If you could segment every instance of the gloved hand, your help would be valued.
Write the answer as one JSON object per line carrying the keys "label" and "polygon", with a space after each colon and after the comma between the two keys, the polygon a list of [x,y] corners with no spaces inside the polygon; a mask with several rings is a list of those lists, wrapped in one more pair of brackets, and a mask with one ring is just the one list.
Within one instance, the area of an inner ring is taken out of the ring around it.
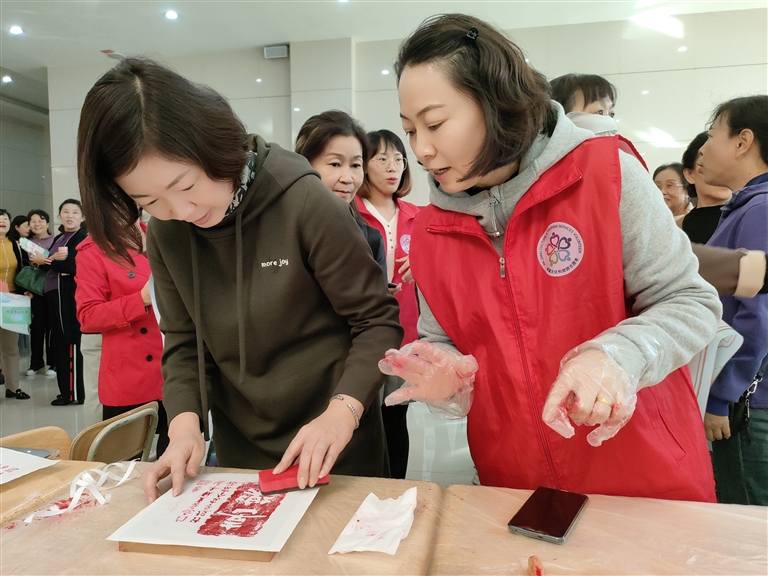
{"label": "gloved hand", "polygon": [[386,352],[385,358],[380,361],[378,365],[383,374],[400,376],[406,381],[403,386],[385,398],[385,404],[389,406],[412,400],[426,402],[431,409],[436,409],[440,415],[449,418],[462,418],[467,414],[471,406],[473,397],[473,383],[478,367],[477,362],[472,355],[463,355],[454,350],[447,350],[427,341],[416,341],[405,346],[400,350],[392,349]]}
{"label": "gloved hand", "polygon": [[568,418],[576,424],[599,425],[586,436],[589,444],[596,447],[600,446],[602,442],[615,436],[631,417],[636,407],[638,383],[614,361],[612,357],[600,350],[592,349],[581,351],[576,348],[565,356],[561,364],[560,372],[551,388],[543,409],[542,418],[545,423],[565,438],[571,438],[575,432]]}

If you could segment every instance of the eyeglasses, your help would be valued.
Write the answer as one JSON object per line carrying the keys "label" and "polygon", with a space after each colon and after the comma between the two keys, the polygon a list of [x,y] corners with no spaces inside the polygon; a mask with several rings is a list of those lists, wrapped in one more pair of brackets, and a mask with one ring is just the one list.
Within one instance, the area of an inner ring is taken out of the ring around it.
{"label": "eyeglasses", "polygon": [[400,169],[404,170],[407,165],[407,159],[403,157],[388,157],[383,155],[374,157],[373,159],[381,169],[386,169],[390,163],[394,163],[396,169]]}
{"label": "eyeglasses", "polygon": [[675,182],[669,181],[662,184],[656,183],[656,187],[661,191],[666,191],[670,192],[675,191],[675,189],[679,187],[683,187],[683,185]]}

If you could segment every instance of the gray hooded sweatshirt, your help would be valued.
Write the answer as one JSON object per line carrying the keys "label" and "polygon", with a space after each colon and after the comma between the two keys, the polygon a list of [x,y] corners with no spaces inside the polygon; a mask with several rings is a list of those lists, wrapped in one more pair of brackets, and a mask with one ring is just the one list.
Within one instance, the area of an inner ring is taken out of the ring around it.
{"label": "gray hooded sweatshirt", "polygon": [[[581,349],[599,349],[608,353],[641,387],[658,383],[674,370],[685,364],[713,338],[723,309],[715,290],[699,276],[697,259],[692,252],[688,238],[677,225],[648,173],[633,156],[619,151],[622,182],[620,206],[625,294],[633,303],[634,315],[582,345]],[[595,136],[592,132],[577,127],[565,115],[561,105],[552,102],[558,113],[557,125],[551,137],[539,135],[520,163],[519,173],[507,182],[472,195],[465,192],[447,195],[430,176],[430,202],[441,209],[475,216],[501,255],[506,226],[518,202],[539,177],[582,142]],[[417,325],[420,338],[449,347],[455,347],[430,310],[423,296],[419,294],[421,316]]]}

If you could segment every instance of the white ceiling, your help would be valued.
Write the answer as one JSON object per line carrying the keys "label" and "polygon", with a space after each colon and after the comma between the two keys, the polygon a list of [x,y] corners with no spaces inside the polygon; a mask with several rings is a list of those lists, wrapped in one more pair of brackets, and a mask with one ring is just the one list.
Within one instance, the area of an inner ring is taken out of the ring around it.
{"label": "white ceiling", "polygon": [[[472,0],[456,1],[348,0],[249,0],[245,1],[203,0],[170,0],[12,1],[0,0],[0,69],[14,76],[14,83],[0,87],[2,96],[31,104],[37,108],[47,108],[47,94],[41,92],[47,81],[46,67],[75,66],[97,63],[105,58],[101,50],[110,49],[123,54],[144,54],[171,57],[236,50],[290,42],[350,37],[358,41],[368,41],[403,38],[429,15],[448,12],[467,12],[494,22],[503,29],[509,29],[626,19],[645,10],[662,10],[669,14],[680,14],[766,7],[766,0],[738,1],[663,1],[656,0],[604,1],[492,1]],[[10,35],[9,27],[20,25],[25,33],[20,36]],[[165,19],[164,12],[171,9],[179,14],[176,21]]]}

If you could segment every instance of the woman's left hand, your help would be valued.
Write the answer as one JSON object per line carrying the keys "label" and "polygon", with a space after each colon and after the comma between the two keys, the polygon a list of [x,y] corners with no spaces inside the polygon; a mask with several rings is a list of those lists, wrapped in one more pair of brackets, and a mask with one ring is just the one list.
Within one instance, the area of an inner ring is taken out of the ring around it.
{"label": "woman's left hand", "polygon": [[637,387],[626,372],[607,354],[601,350],[587,349],[570,358],[563,364],[546,400],[542,414],[543,421],[566,439],[572,437],[575,432],[569,420],[578,425],[599,425],[586,436],[589,444],[596,447],[617,434],[629,420],[634,412],[637,400]]}
{"label": "woman's left hand", "polygon": [[45,264],[45,258],[40,254],[36,252],[30,253],[29,257],[31,262],[39,266]]}
{"label": "woman's left hand", "polygon": [[287,449],[279,464],[274,469],[275,474],[282,473],[298,459],[298,488],[314,487],[319,478],[329,474],[339,455],[349,442],[355,429],[356,421],[346,403],[352,404],[361,418],[364,406],[351,396],[345,396],[343,401],[331,400],[325,412],[301,428]]}
{"label": "woman's left hand", "polygon": [[726,416],[719,416],[706,412],[703,418],[706,436],[706,439],[711,442],[716,440],[729,439],[731,436],[729,418]]}
{"label": "woman's left hand", "polygon": [[402,280],[409,283],[413,282],[413,278],[412,273],[410,268],[410,264],[409,255],[403,257],[395,260],[396,263],[404,263],[398,270],[398,274],[402,275]]}

